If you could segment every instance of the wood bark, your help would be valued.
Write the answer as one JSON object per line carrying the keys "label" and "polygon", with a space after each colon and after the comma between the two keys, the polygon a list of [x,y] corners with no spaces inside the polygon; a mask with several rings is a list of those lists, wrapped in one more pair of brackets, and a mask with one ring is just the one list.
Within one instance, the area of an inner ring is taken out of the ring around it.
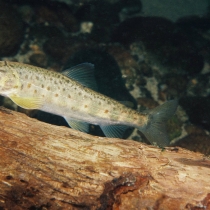
{"label": "wood bark", "polygon": [[28,117],[20,113],[1,108],[0,111],[0,209],[16,210],[23,209],[96,209],[102,210],[109,209],[123,209],[127,210],[134,209],[177,209],[210,209],[210,160],[202,154],[192,152],[179,148],[169,147],[163,150],[158,148],[130,140],[111,139],[89,135],[69,128],[47,124]]}

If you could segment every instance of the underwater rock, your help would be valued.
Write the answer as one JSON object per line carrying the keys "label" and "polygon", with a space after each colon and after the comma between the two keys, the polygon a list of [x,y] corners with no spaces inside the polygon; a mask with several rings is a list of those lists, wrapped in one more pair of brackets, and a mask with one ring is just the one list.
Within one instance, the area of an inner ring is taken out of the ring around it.
{"label": "underwater rock", "polygon": [[55,5],[55,10],[59,18],[59,19],[63,25],[65,27],[66,31],[71,32],[78,32],[80,29],[79,21],[77,20],[73,14],[71,9],[65,4],[58,4],[60,5]]}
{"label": "underwater rock", "polygon": [[[122,73],[122,77],[125,81],[126,86],[128,89],[132,89],[135,82],[137,78],[137,72],[139,71],[140,67],[136,60],[133,57],[129,51],[123,47],[118,45],[110,45],[106,47],[107,52],[113,56],[120,68]],[[142,82],[142,78],[138,80]]]}
{"label": "underwater rock", "polygon": [[109,53],[114,57],[120,67],[121,68],[125,67],[126,68],[130,67],[136,69],[136,71],[139,67],[138,63],[136,61],[130,53],[129,50],[128,50],[123,47],[119,45],[108,45],[106,48],[106,49],[108,52]]}
{"label": "underwater rock", "polygon": [[201,135],[205,135],[206,133],[206,131],[200,127],[190,124],[189,124],[185,126],[185,130],[189,135],[192,134]]}
{"label": "underwater rock", "polygon": [[33,25],[30,27],[29,36],[36,39],[40,39],[45,38],[50,39],[54,37],[62,37],[63,35],[63,34],[57,27],[53,26],[37,25]]}
{"label": "underwater rock", "polygon": [[43,53],[35,53],[33,54],[29,57],[29,59],[31,64],[37,66],[44,68],[45,67],[46,69],[47,65],[47,56]]}
{"label": "underwater rock", "polygon": [[153,76],[153,72],[151,67],[145,62],[142,62],[140,65],[140,69],[143,75],[147,77],[152,77]]}
{"label": "underwater rock", "polygon": [[94,48],[96,45],[96,43],[88,38],[89,37],[84,36],[70,37],[66,38],[65,36],[60,36],[58,37],[53,37],[49,39],[44,43],[43,48],[45,52],[49,55],[55,60],[63,63],[64,64],[66,63],[70,56],[71,56],[75,53],[83,49],[85,50],[86,49],[90,47]]}
{"label": "underwater rock", "polygon": [[188,96],[200,96],[202,97],[209,96],[210,92],[210,82],[209,84],[210,78],[210,73],[205,73],[207,74],[201,74],[197,75],[189,80],[187,88],[187,92]]}
{"label": "underwater rock", "polygon": [[202,70],[204,63],[203,56],[199,54],[199,49],[195,45],[195,43],[189,38],[195,34],[193,34],[178,27],[172,22],[166,19],[159,17],[133,17],[122,22],[116,29],[113,34],[113,41],[122,43],[127,46],[131,44],[136,41],[141,41],[145,44],[146,49],[153,53],[163,65],[168,66],[174,67],[178,70],[190,74],[194,74],[198,73]]}
{"label": "underwater rock", "polygon": [[137,13],[141,12],[142,8],[142,5],[141,0],[121,0],[115,3],[118,4],[120,7],[121,5],[121,16],[128,16],[133,15]]}
{"label": "underwater rock", "polygon": [[172,140],[175,138],[178,138],[182,133],[182,128],[183,122],[181,122],[181,121],[176,115],[176,114],[170,118],[167,123],[167,130],[169,139]]}
{"label": "underwater rock", "polygon": [[184,28],[195,30],[196,28],[196,30],[200,29],[202,31],[206,31],[210,29],[210,18],[207,16],[202,17],[196,16],[191,16],[187,17],[184,17],[180,19],[176,22],[176,25],[184,29]]}
{"label": "underwater rock", "polygon": [[187,149],[192,151],[199,152],[207,156],[209,156],[210,154],[210,137],[205,130],[200,127],[190,124],[189,124],[185,126],[185,131],[186,131],[188,135],[178,141],[171,146],[179,146]]}
{"label": "underwater rock", "polygon": [[210,131],[210,108],[209,110],[210,104],[210,97],[184,97],[179,100],[179,104],[183,107],[189,117],[190,122],[194,124]]}
{"label": "underwater rock", "polygon": [[174,98],[180,98],[181,96],[185,96],[186,94],[188,79],[186,75],[182,75],[173,73],[169,74],[165,74],[161,79],[161,81],[159,85],[159,97],[162,98],[162,97],[167,99]]}
{"label": "underwater rock", "polygon": [[159,17],[145,17],[137,16],[139,17],[134,17],[127,19],[124,21],[120,23],[120,24],[115,30],[113,34],[113,41],[118,41],[126,45],[128,45],[135,41],[142,40],[142,41],[147,43],[147,47],[152,48],[157,48],[155,47],[162,45],[160,44],[166,42],[170,41],[171,37],[169,37],[169,33],[173,33],[175,26],[172,22],[166,19]]}
{"label": "underwater rock", "polygon": [[1,13],[0,22],[0,56],[7,56],[14,55],[18,50],[23,40],[24,32],[24,26],[20,16],[16,10],[12,7],[7,4],[4,4],[0,2],[0,15]]}
{"label": "underwater rock", "polygon": [[17,7],[19,14],[20,14],[23,21],[24,22],[28,24],[29,24],[33,21],[34,15],[34,8],[31,7],[33,6],[26,4],[28,5],[24,4],[22,5],[18,5],[18,9]]}
{"label": "underwater rock", "polygon": [[35,11],[35,16],[36,22],[40,24],[43,23],[50,23],[52,26],[52,24],[57,25],[59,25],[59,21],[60,22],[58,17],[56,13],[51,7],[51,6],[52,5],[48,6],[44,4],[36,4]]}
{"label": "underwater rock", "polygon": [[121,8],[117,6],[114,4],[112,4],[107,1],[90,1],[90,2],[82,4],[82,6],[80,6],[75,14],[75,17],[81,22],[85,21],[92,22],[93,24],[93,28],[91,34],[92,39],[97,42],[105,42],[103,43],[110,41],[111,37],[112,31],[115,25],[119,23],[119,18],[118,14]]}
{"label": "underwater rock", "polygon": [[210,154],[210,136],[206,134],[190,134],[185,137],[181,139],[177,142],[172,145],[173,146],[177,146],[190,150],[190,151],[199,152],[207,156],[209,156]]}
{"label": "underwater rock", "polygon": [[141,108],[141,112],[142,111],[146,109],[153,109],[159,105],[158,102],[157,103],[154,99],[150,98],[142,97],[141,98],[137,98],[137,102],[139,106],[140,104]]}
{"label": "underwater rock", "polygon": [[55,2],[51,2],[51,4],[48,4],[47,2],[43,2],[39,5],[38,3],[36,6],[36,15],[37,23],[47,23],[59,27],[64,27],[66,31],[71,32],[75,32],[79,31],[80,28],[79,23],[75,17],[74,16],[71,9],[67,4],[63,3]]}

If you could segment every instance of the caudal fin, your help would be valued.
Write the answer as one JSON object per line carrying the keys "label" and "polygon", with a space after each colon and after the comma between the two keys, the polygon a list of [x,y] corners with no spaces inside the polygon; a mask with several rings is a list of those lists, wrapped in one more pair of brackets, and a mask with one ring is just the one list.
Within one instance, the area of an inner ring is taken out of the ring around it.
{"label": "caudal fin", "polygon": [[178,105],[178,101],[176,100],[170,100],[152,110],[151,109],[148,113],[149,119],[147,125],[146,125],[142,127],[138,127],[138,128],[146,137],[150,142],[151,144],[155,144],[159,146],[159,147],[163,147],[168,146],[170,142],[166,131],[166,123],[169,118],[173,116],[176,110]]}

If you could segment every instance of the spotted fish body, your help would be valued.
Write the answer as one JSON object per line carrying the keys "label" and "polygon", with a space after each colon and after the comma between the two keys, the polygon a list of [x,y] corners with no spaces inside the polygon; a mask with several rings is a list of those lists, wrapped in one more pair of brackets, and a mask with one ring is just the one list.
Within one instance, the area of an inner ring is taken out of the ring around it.
{"label": "spotted fish body", "polygon": [[153,110],[147,113],[140,113],[116,101],[93,90],[91,88],[96,86],[93,80],[93,65],[88,63],[81,64],[65,71],[62,74],[37,67],[21,63],[1,61],[0,64],[0,94],[10,98],[18,105],[26,109],[37,109],[64,117],[68,123],[72,128],[87,132],[89,123],[92,124],[99,125],[106,136],[111,137],[121,137],[124,131],[128,127],[135,127],[142,131],[151,143],[155,143],[161,146],[165,146],[169,143],[165,131],[164,124],[167,119],[173,115],[177,106],[177,101],[169,101]]}

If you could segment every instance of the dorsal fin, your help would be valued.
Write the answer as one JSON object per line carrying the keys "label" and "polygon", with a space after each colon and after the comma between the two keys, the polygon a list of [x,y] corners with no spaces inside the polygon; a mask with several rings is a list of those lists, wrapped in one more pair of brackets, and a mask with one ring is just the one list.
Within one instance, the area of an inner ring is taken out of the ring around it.
{"label": "dorsal fin", "polygon": [[97,86],[94,75],[94,65],[90,63],[84,63],[80,64],[70,68],[63,71],[62,74],[68,77],[73,79],[83,85],[94,90],[97,90]]}

